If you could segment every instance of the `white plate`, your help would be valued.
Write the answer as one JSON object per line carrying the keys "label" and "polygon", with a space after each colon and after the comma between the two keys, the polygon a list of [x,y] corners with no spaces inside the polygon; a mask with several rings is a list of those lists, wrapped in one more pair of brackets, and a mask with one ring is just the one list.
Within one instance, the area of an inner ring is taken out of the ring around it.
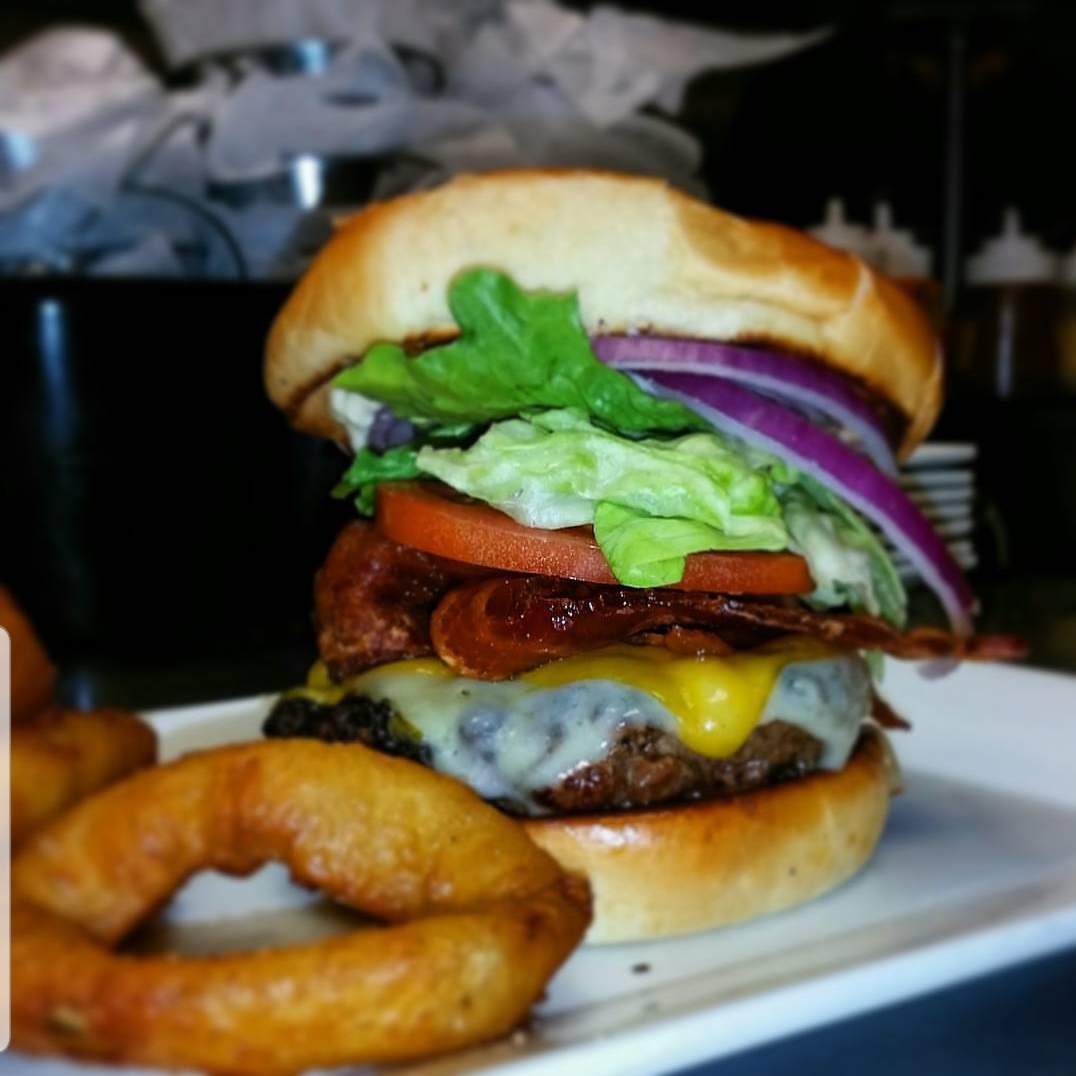
{"label": "white plate", "polygon": [[974,523],[970,516],[956,516],[946,517],[931,513],[927,516],[932,520],[934,532],[944,539],[964,538],[974,530]]}
{"label": "white plate", "polygon": [[900,484],[908,491],[932,490],[940,488],[974,491],[974,476],[970,470],[958,468],[945,468],[934,470],[919,470],[902,472],[899,477]]}
{"label": "white plate", "polygon": [[[969,538],[957,537],[946,541],[946,545],[950,553],[957,558],[970,555],[974,552],[974,544]],[[890,552],[895,562],[910,563],[904,555],[893,547],[890,547]]]}
{"label": "white plate", "polygon": [[[512,1076],[573,1073],[635,1075],[673,1070],[867,1010],[1076,943],[1076,783],[1072,779],[1072,759],[1076,757],[1076,679],[1010,668],[968,665],[944,680],[925,681],[909,667],[890,662],[883,687],[893,703],[915,723],[914,731],[896,738],[905,767],[906,792],[894,802],[890,822],[875,859],[855,879],[821,899],[750,924],[683,939],[578,951],[557,976],[531,1030],[513,1040],[405,1070],[430,1076],[475,1071]],[[170,910],[185,932],[198,922],[309,901],[271,868],[243,883],[205,875],[186,887]],[[256,734],[268,701],[262,699],[159,712],[150,716],[162,735],[166,754]],[[113,1072],[8,1056],[0,1061],[3,1072],[56,1076]],[[232,935],[245,923],[233,918]]]}
{"label": "white plate", "polygon": [[[970,570],[978,565],[978,558],[971,540],[958,539],[947,543],[947,548],[958,566],[966,571]],[[915,579],[920,577],[919,571],[898,551],[891,548],[890,553],[894,566],[903,579]]]}
{"label": "white plate", "polygon": [[905,462],[904,467],[917,468],[966,463],[975,459],[977,455],[977,446],[973,443],[929,443],[919,446]]}
{"label": "white plate", "polygon": [[974,501],[975,491],[971,484],[949,488],[943,487],[928,489],[920,489],[904,488],[910,499],[920,505],[925,510],[929,511],[932,506],[936,508],[956,506],[970,509]]}
{"label": "white plate", "polygon": [[[902,581],[908,584],[916,583],[922,580],[921,573],[908,562],[898,562],[894,559],[894,567]],[[954,559],[959,567],[965,572],[969,572],[977,567],[979,563],[978,555],[971,551],[967,554],[954,554]]]}
{"label": "white plate", "polygon": [[922,504],[921,508],[925,517],[935,523],[965,521],[970,524],[973,520],[972,505],[970,501],[963,503]]}

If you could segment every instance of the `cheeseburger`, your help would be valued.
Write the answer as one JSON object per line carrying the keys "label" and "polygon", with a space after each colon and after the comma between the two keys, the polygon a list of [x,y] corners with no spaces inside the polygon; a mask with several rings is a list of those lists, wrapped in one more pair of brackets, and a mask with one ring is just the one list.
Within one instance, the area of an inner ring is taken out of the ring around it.
{"label": "cheeseburger", "polygon": [[[315,620],[320,658],[307,684],[281,698],[265,725],[267,734],[358,741],[450,774],[525,823],[534,840],[590,879],[597,901],[593,941],[695,932],[783,908],[835,886],[867,861],[882,829],[896,773],[882,728],[903,724],[875,693],[872,675],[883,655],[941,660],[1014,654],[1013,642],[972,635],[973,596],[949,552],[897,481],[896,466],[928,433],[940,407],[941,353],[926,316],[904,292],[858,260],[783,227],[735,218],[654,180],[587,171],[520,171],[474,176],[367,208],[340,229],[295,289],[272,328],[265,365],[268,393],[299,429],[330,438],[353,456],[335,492],[357,506],[315,580]],[[897,547],[937,595],[949,627],[907,627],[905,592],[887,549]]]}

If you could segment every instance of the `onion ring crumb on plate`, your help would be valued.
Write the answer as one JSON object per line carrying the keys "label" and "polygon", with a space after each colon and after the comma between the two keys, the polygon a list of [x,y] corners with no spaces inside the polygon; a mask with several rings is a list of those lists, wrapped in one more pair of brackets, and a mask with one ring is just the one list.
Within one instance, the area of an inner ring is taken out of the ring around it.
{"label": "onion ring crumb on plate", "polygon": [[[591,914],[587,882],[564,873],[514,822],[480,801],[467,787],[413,764],[351,744],[268,741],[198,753],[141,773],[83,802],[25,844],[12,867],[12,1043],[22,1050],[171,1068],[279,1074],[349,1063],[400,1060],[452,1049],[505,1033],[518,1023],[586,931]],[[393,926],[363,929],[313,944],[216,957],[129,957],[112,948],[192,874],[207,868],[245,876],[270,859],[285,863],[295,879]]]}

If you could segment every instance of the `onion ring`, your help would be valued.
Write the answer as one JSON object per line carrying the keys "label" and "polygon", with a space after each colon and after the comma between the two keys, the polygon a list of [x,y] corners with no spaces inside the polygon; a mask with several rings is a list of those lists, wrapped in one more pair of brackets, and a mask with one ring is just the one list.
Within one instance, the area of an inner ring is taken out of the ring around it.
{"label": "onion ring", "polygon": [[[583,935],[590,920],[589,886],[582,878],[566,875],[514,822],[480,801],[468,787],[419,766],[354,745],[269,741],[203,752],[135,776],[84,802],[29,842],[12,863],[12,1043],[23,1050],[173,1068],[277,1074],[350,1063],[397,1060],[448,1050],[501,1034],[515,1026]],[[285,862],[295,879],[394,926],[345,934],[319,943],[218,957],[129,957],[111,948],[191,875],[207,867],[244,876],[269,859]]]}
{"label": "onion ring", "polygon": [[56,682],[57,671],[29,620],[6,587],[0,586],[0,628],[7,630],[10,640],[10,681],[11,685],[10,710],[12,724],[16,726],[33,717],[50,704]]}
{"label": "onion ring", "polygon": [[108,707],[86,712],[55,708],[40,713],[31,722],[14,726],[11,736],[11,837],[13,845],[84,797],[153,762],[156,756],[156,738],[153,730],[132,713]]}

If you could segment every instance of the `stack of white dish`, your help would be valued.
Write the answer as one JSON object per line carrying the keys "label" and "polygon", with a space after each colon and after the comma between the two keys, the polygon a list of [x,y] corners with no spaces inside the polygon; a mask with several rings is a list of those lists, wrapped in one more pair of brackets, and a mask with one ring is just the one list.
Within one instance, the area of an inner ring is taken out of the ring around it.
{"label": "stack of white dish", "polygon": [[[901,468],[900,483],[920,508],[946,543],[958,564],[966,571],[976,567],[978,560],[973,543],[975,482],[973,470],[978,448],[972,443],[928,443],[919,447]],[[909,561],[890,547],[898,571],[907,582],[918,578],[918,574]]]}

